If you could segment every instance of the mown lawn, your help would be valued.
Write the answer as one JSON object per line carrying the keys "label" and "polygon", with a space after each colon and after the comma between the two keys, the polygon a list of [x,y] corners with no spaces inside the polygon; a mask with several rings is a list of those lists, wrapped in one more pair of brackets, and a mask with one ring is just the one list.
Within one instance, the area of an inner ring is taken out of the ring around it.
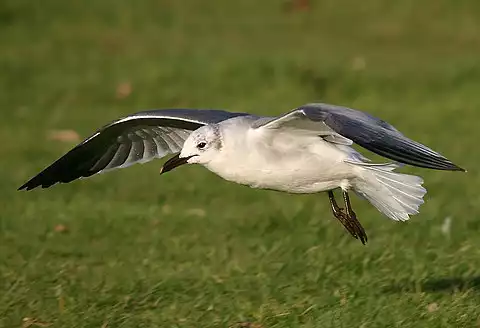
{"label": "mown lawn", "polygon": [[[388,2],[377,0],[314,1],[307,7],[289,5],[288,1],[153,0],[145,1],[94,0],[50,1],[1,0],[0,11],[0,327],[168,327],[471,327],[480,325],[480,199],[478,192],[480,93],[480,2],[439,0]],[[75,145],[75,138],[51,137],[55,130],[72,130],[84,138],[103,124],[126,114],[145,109],[180,107],[219,108],[263,114],[277,114],[314,100],[364,109],[395,124],[400,130],[446,155],[469,172],[465,174],[408,168],[404,171],[423,175],[429,192],[420,214],[407,223],[390,222],[364,201],[353,199],[358,214],[370,238],[366,247],[350,237],[331,216],[326,194],[300,196],[256,190],[226,182],[201,167],[190,166],[160,177],[161,160],[41,191],[16,192],[22,183]]]}

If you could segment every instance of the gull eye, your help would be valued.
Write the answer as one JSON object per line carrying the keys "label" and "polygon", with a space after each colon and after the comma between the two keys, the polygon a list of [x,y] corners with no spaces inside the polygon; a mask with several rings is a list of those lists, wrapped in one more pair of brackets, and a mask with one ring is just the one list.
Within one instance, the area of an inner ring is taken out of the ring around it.
{"label": "gull eye", "polygon": [[201,143],[197,144],[197,148],[199,149],[203,149],[206,145],[206,142],[199,142]]}

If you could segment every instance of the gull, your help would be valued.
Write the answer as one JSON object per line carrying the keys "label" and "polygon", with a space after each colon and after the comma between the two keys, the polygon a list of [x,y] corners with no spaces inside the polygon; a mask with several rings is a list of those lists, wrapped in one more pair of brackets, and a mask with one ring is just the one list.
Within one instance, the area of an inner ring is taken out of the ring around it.
{"label": "gull", "polygon": [[[226,180],[255,188],[266,189],[296,194],[327,192],[333,215],[353,237],[365,244],[368,237],[352,208],[349,195],[350,190],[365,199],[388,218],[398,221],[407,221],[410,215],[417,214],[426,190],[422,185],[424,180],[417,176],[393,172],[404,164],[438,170],[465,171],[437,152],[405,136],[390,124],[365,112],[345,107],[320,103],[311,103],[299,107],[277,117],[270,117],[208,109],[168,109],[144,111],[127,116],[107,124],[24,184],[18,190],[30,190],[38,187],[47,188],[57,183],[64,183],[138,163],[144,163],[169,154],[177,154],[164,163],[160,173],[166,173],[184,164],[199,164]],[[353,148],[353,143],[393,161],[388,163],[373,163]],[[333,191],[340,188],[345,207],[338,206]]]}

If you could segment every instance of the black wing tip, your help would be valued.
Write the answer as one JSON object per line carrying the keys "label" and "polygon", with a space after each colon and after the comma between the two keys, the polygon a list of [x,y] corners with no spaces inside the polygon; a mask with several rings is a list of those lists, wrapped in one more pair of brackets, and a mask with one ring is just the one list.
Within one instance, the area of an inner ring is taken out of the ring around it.
{"label": "black wing tip", "polygon": [[43,189],[48,188],[60,181],[56,180],[52,181],[48,181],[46,180],[40,181],[38,180],[38,176],[35,176],[35,177],[31,179],[18,188],[17,191],[29,191],[34,189],[38,187],[40,187]]}
{"label": "black wing tip", "polygon": [[36,188],[40,186],[39,184],[31,184],[28,182],[26,183],[17,189],[17,191],[29,191]]}
{"label": "black wing tip", "polygon": [[34,188],[39,185],[34,185],[30,182],[32,181],[29,181],[25,183],[17,189],[17,191],[21,191],[24,190],[28,191]]}
{"label": "black wing tip", "polygon": [[465,172],[467,172],[467,170],[449,161],[448,162],[430,163],[429,164],[431,165],[427,165],[424,167],[438,170],[452,171]]}
{"label": "black wing tip", "polygon": [[45,189],[50,187],[54,184],[45,185],[37,184],[33,185],[25,184],[23,185],[16,190],[19,191],[29,191],[37,188],[38,187],[42,187],[40,188]]}
{"label": "black wing tip", "polygon": [[437,168],[443,170],[454,171],[458,171],[465,172],[467,171],[463,168],[455,164],[451,161],[448,159],[440,155],[437,159],[430,163],[434,164],[434,168]]}
{"label": "black wing tip", "polygon": [[468,172],[467,170],[452,163],[452,168],[449,170],[454,171],[455,171],[466,172],[464,173]]}

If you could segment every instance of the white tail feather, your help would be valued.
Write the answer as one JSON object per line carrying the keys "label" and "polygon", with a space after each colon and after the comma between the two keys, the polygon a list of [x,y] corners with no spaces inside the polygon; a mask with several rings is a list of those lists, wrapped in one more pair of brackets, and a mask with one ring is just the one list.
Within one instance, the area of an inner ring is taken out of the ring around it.
{"label": "white tail feather", "polygon": [[394,220],[404,221],[409,219],[409,215],[417,214],[420,205],[424,203],[423,198],[427,190],[422,187],[423,179],[417,176],[391,172],[396,168],[400,166],[395,164],[374,165],[366,163],[359,163],[349,162],[362,170],[359,178],[354,181],[353,186],[354,191],[365,198],[381,212],[390,218]]}

